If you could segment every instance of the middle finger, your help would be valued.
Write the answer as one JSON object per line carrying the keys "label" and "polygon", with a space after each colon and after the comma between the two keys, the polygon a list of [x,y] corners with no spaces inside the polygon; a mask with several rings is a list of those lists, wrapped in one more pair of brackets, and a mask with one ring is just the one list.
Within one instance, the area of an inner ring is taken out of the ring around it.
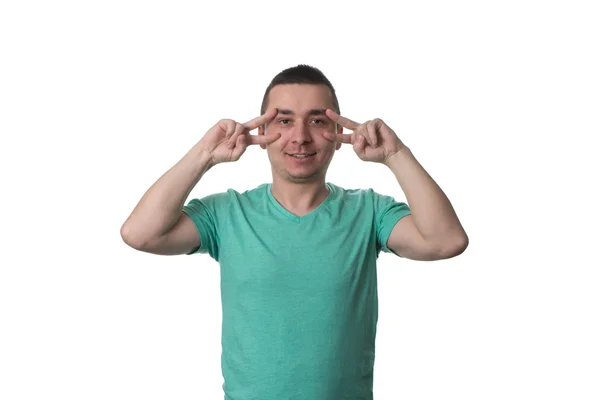
{"label": "middle finger", "polygon": [[374,121],[371,120],[367,122],[366,126],[368,134],[369,142],[374,148],[377,144],[377,139],[375,126]]}
{"label": "middle finger", "polygon": [[244,133],[246,129],[244,125],[237,123],[234,132],[229,139],[228,145],[229,149],[235,147],[235,144],[239,135]]}

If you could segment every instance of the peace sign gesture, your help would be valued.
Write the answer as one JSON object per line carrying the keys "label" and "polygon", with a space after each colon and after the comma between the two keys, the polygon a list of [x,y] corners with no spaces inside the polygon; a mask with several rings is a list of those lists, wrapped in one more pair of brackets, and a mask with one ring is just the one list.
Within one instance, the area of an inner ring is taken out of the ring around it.
{"label": "peace sign gesture", "polygon": [[262,115],[242,124],[232,119],[222,119],[215,124],[203,137],[199,143],[203,151],[206,151],[210,156],[212,165],[220,163],[238,161],[249,145],[267,145],[279,139],[281,135],[278,133],[264,136],[262,135],[250,135],[251,131],[271,121],[277,114],[277,109],[270,109]]}
{"label": "peace sign gesture", "polygon": [[338,114],[331,109],[327,109],[326,114],[331,120],[345,128],[354,132],[351,134],[337,134],[330,132],[324,132],[322,136],[331,141],[352,144],[355,152],[361,160],[374,162],[385,163],[389,157],[402,149],[404,145],[391,128],[378,118],[360,124]]}

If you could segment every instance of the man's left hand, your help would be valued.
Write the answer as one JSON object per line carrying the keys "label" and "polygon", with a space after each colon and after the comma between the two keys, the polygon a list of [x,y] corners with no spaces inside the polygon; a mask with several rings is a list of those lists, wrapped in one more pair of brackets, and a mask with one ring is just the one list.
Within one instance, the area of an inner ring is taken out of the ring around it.
{"label": "man's left hand", "polygon": [[373,119],[360,124],[338,114],[331,109],[327,109],[326,114],[331,120],[354,133],[349,134],[340,134],[329,132],[324,132],[323,135],[326,139],[343,143],[352,144],[355,152],[361,160],[373,162],[384,163],[393,155],[405,147],[394,131],[379,118]]}

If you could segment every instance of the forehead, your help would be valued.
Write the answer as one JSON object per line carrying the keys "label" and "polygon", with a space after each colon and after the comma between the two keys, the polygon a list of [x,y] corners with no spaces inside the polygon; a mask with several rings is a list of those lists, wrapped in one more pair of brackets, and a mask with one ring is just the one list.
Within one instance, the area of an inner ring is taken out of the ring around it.
{"label": "forehead", "polygon": [[289,109],[299,113],[307,112],[312,109],[317,109],[334,108],[331,92],[327,86],[322,84],[282,84],[274,87],[270,90],[268,98],[268,108],[274,107],[284,109]]}

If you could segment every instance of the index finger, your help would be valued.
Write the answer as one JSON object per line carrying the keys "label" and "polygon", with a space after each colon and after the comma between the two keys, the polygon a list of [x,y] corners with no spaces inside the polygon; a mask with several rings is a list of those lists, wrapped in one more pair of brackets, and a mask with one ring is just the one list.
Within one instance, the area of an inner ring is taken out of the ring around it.
{"label": "index finger", "polygon": [[361,125],[345,117],[343,117],[338,114],[334,111],[330,109],[326,109],[326,115],[336,123],[350,130],[355,130]]}
{"label": "index finger", "polygon": [[244,124],[243,124],[248,130],[252,130],[257,128],[262,125],[267,123],[271,120],[276,116],[278,112],[276,108],[274,108],[269,110],[264,114],[249,121]]}
{"label": "index finger", "polygon": [[249,145],[268,145],[274,142],[280,138],[281,134],[277,133],[279,134],[259,135],[248,135],[247,137],[249,141]]}

